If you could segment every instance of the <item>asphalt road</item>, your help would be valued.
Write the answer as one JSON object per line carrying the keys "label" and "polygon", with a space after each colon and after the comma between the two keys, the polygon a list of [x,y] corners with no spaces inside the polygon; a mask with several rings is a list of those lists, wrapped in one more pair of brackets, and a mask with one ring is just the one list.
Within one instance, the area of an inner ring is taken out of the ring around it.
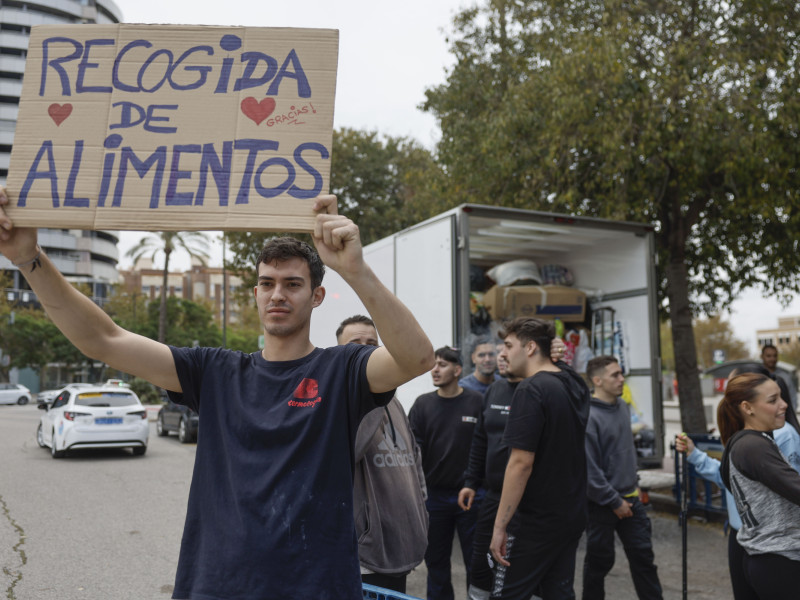
{"label": "asphalt road", "polygon": [[[690,600],[728,600],[732,598],[727,565],[727,540],[720,525],[702,522],[694,519],[689,522],[687,562],[688,579],[687,596]],[[652,512],[650,516],[653,524],[653,539],[656,562],[665,600],[680,600],[682,596],[682,555],[681,531],[676,515]],[[617,539],[615,565],[605,581],[606,600],[637,600],[623,548]],[[406,593],[425,599],[426,585],[426,572],[424,563],[408,576]],[[466,595],[463,562],[454,552],[453,559],[453,577],[455,600],[466,600]],[[575,582],[576,598],[581,598],[583,560],[585,552],[585,536],[579,546],[576,563]]]}
{"label": "asphalt road", "polygon": [[[151,437],[147,455],[134,458],[127,449],[76,453],[65,459],[52,460],[48,449],[39,448],[34,437],[40,413],[32,403],[26,406],[0,406],[0,599],[9,600],[165,600],[171,596],[196,446],[180,444],[174,436],[158,438],[151,422]],[[689,530],[689,597],[693,600],[726,600],[731,597],[727,571],[726,542],[721,526],[692,521]],[[681,599],[681,532],[675,516],[653,513],[655,556],[667,600]],[[606,594],[609,600],[635,600],[624,552],[618,544],[617,563],[607,579]],[[426,570],[422,564],[408,578],[408,593],[424,599]],[[454,579],[457,600],[466,600],[463,562],[454,554]],[[580,591],[583,544],[579,550],[575,589]]]}
{"label": "asphalt road", "polygon": [[48,449],[39,448],[35,440],[35,433],[41,413],[33,403],[26,406],[0,406],[0,566],[0,598],[7,600],[133,600],[166,599],[171,596],[196,446],[180,444],[175,437],[158,438],[152,423],[149,448],[145,456],[133,457],[128,449],[73,453],[68,458],[53,460]]}

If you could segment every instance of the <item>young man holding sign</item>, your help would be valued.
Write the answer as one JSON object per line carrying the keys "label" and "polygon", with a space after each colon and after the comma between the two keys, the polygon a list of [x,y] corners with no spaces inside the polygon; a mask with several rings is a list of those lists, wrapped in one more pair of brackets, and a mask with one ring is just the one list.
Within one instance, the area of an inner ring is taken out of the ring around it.
{"label": "young man holding sign", "polygon": [[[434,362],[431,344],[410,312],[381,284],[363,260],[358,226],[337,212],[335,196],[321,196],[313,203],[316,216],[313,238],[319,255],[309,246],[290,237],[268,242],[257,261],[258,281],[254,293],[265,336],[265,350],[249,355],[218,348],[173,348],[120,328],[97,306],[71,286],[38,247],[36,229],[14,227],[3,209],[0,213],[0,252],[20,269],[50,317],[74,345],[86,355],[167,389],[174,400],[190,406],[203,415],[173,599],[306,599],[355,600],[362,597],[352,503],[353,443],[360,418],[374,407],[387,404],[397,386],[429,370]],[[384,347],[351,344],[325,349],[315,348],[309,340],[310,312],[324,300],[323,262],[338,272],[357,293],[382,333]],[[8,202],[4,191],[0,191],[0,210]]]}

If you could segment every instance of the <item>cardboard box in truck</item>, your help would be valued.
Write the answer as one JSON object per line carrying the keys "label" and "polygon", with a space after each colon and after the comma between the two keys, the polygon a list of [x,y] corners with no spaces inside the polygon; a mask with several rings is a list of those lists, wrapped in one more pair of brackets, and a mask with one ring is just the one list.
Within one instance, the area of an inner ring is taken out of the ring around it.
{"label": "cardboard box in truck", "polygon": [[537,286],[523,285],[503,286],[495,285],[486,292],[483,298],[483,304],[493,319],[497,320],[518,317],[534,317],[546,319],[560,319],[566,323],[577,322],[583,322],[585,318],[586,293],[572,287],[553,285],[545,285]]}

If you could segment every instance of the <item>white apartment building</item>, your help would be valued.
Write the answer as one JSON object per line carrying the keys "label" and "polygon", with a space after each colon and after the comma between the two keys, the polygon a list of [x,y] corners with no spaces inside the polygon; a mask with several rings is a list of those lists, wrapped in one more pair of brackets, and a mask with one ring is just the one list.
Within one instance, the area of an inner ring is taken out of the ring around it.
{"label": "white apartment building", "polygon": [[[4,184],[7,176],[21,92],[30,31],[32,26],[46,24],[110,24],[122,21],[122,13],[113,0],[0,0],[0,184]],[[72,282],[87,284],[95,301],[101,305],[110,292],[110,286],[118,281],[118,237],[116,232],[44,229],[40,233],[39,242],[59,270]],[[34,305],[36,300],[23,278],[5,257],[0,255],[0,270],[10,274],[11,282],[5,293],[10,301]]]}
{"label": "white apartment building", "polygon": [[760,329],[756,331],[759,348],[769,344],[775,346],[779,352],[787,349],[793,343],[800,341],[800,316],[778,317],[778,325],[776,328],[764,329]]}

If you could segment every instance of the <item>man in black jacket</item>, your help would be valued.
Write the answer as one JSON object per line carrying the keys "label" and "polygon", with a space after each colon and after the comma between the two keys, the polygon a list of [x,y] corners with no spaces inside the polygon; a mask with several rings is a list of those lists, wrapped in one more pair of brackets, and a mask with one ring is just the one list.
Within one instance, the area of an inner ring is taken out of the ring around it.
{"label": "man in black jacket", "polygon": [[487,556],[495,518],[502,490],[503,478],[508,458],[508,449],[502,440],[514,391],[521,378],[508,375],[505,362],[500,356],[497,361],[498,371],[503,378],[491,384],[484,397],[483,408],[473,434],[464,489],[460,491],[458,501],[460,507],[466,511],[472,510],[476,493],[483,487],[486,491],[478,516],[473,543],[470,583],[468,590],[468,600],[489,600],[492,585],[493,573]]}

